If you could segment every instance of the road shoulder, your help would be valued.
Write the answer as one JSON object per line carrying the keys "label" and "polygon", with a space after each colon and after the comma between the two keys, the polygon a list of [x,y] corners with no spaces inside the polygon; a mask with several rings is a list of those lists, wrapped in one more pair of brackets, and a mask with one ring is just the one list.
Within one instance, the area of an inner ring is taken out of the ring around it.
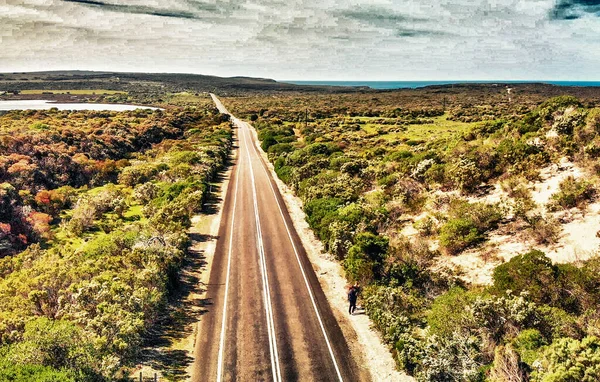
{"label": "road shoulder", "polygon": [[406,375],[397,370],[391,353],[383,343],[378,332],[372,329],[369,318],[364,314],[348,316],[346,297],[346,288],[347,282],[343,276],[343,272],[339,262],[324,253],[322,245],[309,227],[303,210],[301,201],[277,176],[266,154],[259,145],[256,130],[251,127],[255,145],[260,153],[278,187],[279,191],[283,198],[295,228],[303,244],[321,286],[331,306],[357,364],[362,369],[361,373],[366,371],[373,381],[415,381],[412,377]]}

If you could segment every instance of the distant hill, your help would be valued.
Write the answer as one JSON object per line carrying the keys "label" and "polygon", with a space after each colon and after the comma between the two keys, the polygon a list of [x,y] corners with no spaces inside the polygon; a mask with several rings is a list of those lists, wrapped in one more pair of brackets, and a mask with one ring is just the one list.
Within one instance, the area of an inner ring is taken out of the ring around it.
{"label": "distant hill", "polygon": [[40,89],[47,89],[64,90],[68,89],[79,90],[92,88],[133,92],[180,92],[184,91],[201,92],[218,92],[223,95],[247,93],[300,91],[305,92],[349,92],[358,91],[359,89],[348,87],[298,85],[278,82],[272,79],[244,77],[240,76],[227,78],[214,76],[193,74],[145,73],[130,73],[83,71],[50,71],[46,72],[27,72],[5,73],[0,74],[0,91],[6,91]]}

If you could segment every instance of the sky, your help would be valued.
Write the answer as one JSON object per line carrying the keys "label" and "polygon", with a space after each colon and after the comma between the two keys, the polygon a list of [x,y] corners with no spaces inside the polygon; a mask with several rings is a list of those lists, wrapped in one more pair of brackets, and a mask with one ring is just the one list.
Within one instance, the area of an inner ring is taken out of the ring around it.
{"label": "sky", "polygon": [[600,80],[600,0],[267,0],[0,0],[0,72],[78,69],[83,70],[192,73],[226,76],[247,76],[291,80],[594,80]]}

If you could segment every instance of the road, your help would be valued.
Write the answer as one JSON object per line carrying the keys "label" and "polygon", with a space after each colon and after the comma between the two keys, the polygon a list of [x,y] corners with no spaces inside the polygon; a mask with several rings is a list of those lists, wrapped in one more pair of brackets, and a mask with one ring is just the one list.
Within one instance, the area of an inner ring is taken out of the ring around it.
{"label": "road", "polygon": [[[192,381],[356,381],[361,379],[356,362],[348,350],[347,342],[323,292],[292,222],[282,198],[255,144],[255,138],[248,124],[232,116],[232,120],[237,128],[237,155],[224,202],[217,243],[207,290],[208,310],[202,317],[198,327]],[[231,115],[214,95],[213,99],[220,111]]]}

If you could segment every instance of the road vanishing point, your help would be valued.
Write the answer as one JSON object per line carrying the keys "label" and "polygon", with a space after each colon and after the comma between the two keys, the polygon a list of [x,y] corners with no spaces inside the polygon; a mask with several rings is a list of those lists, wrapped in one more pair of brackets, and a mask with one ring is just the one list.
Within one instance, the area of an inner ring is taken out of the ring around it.
{"label": "road vanishing point", "polygon": [[196,339],[192,381],[359,381],[360,375],[355,359],[349,350],[346,340],[320,285],[300,239],[293,225],[285,204],[263,158],[258,151],[256,138],[251,125],[233,117],[215,95],[211,95],[219,111],[230,115],[232,123],[237,127],[237,153],[223,204],[223,209],[206,298],[210,305],[200,321]]}

